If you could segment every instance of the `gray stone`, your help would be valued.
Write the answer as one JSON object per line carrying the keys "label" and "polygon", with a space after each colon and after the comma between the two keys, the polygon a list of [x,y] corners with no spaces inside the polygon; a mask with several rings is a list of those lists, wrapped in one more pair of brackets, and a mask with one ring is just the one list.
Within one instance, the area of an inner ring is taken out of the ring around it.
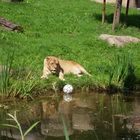
{"label": "gray stone", "polygon": [[[130,0],[129,7],[133,8],[138,7],[136,8],[140,7],[140,3],[139,0],[134,1],[136,0]],[[117,0],[106,0],[106,3],[114,3],[115,5],[116,1]],[[125,8],[127,4],[127,0],[122,0],[122,4]],[[103,0],[90,0],[92,1],[99,2],[99,3],[103,3]]]}
{"label": "gray stone", "polygon": [[140,42],[140,39],[136,38],[137,37],[125,36],[118,36],[105,34],[101,34],[99,37],[100,39],[105,41],[109,43],[110,45],[114,45],[118,47],[121,47],[126,44],[131,43],[135,43]]}

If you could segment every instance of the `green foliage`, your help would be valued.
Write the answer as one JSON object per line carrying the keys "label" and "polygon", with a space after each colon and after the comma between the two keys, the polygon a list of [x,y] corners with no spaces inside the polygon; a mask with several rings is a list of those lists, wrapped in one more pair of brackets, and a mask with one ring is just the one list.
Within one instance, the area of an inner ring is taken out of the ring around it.
{"label": "green foliage", "polygon": [[3,62],[1,66],[0,79],[0,92],[3,97],[13,96],[13,97],[17,96],[24,97],[30,96],[31,98],[33,97],[29,94],[31,91],[36,85],[38,81],[31,70],[25,70],[27,69],[22,70],[20,67],[22,66],[19,66],[19,70],[12,69],[14,58],[14,54],[12,51],[12,53],[7,55],[6,60],[1,61]]}
{"label": "green foliage", "polygon": [[[31,94],[30,94],[34,87],[37,85],[38,81],[36,77],[35,78],[32,71],[29,71],[26,73],[27,75],[23,77],[21,76],[18,77],[17,75],[16,78],[18,79],[14,80],[16,79],[12,79],[13,83],[12,81],[10,88],[11,86],[10,90],[12,91],[10,91],[11,95],[9,96],[19,96],[23,98],[28,96],[32,98]],[[16,74],[18,75],[18,73]]]}
{"label": "green foliage", "polygon": [[[108,72],[109,78],[109,86],[114,85],[118,85],[118,86],[126,88],[126,87],[130,89],[134,86],[135,82],[135,71],[134,66],[132,62],[132,58],[131,58],[130,54],[122,54],[124,55],[119,56],[121,55],[116,55],[114,60],[111,61],[108,67],[107,74]],[[129,87],[130,85],[131,82],[131,88]]]}
{"label": "green foliage", "polygon": [[0,94],[4,96],[8,96],[9,94],[9,89],[8,91],[10,79],[10,75],[12,71],[12,68],[11,70],[14,58],[14,52],[10,53],[12,54],[8,53],[7,56],[8,57],[4,60],[0,59],[2,60],[2,65],[0,65],[0,70],[1,68],[0,73]]}

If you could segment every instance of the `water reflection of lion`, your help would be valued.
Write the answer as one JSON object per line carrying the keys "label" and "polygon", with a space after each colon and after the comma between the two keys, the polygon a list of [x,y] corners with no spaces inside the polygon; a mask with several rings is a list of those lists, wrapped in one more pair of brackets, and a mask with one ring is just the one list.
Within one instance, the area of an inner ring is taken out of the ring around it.
{"label": "water reflection of lion", "polygon": [[42,78],[48,78],[48,75],[55,73],[56,74],[59,76],[59,79],[64,80],[65,80],[64,78],[64,74],[68,74],[70,73],[74,74],[78,76],[80,76],[84,74],[86,74],[90,76],[91,76],[84,68],[84,67],[77,63],[77,62],[65,60],[62,60],[56,57],[52,56],[48,56],[48,57],[44,59],[44,63],[43,74],[41,77]]}

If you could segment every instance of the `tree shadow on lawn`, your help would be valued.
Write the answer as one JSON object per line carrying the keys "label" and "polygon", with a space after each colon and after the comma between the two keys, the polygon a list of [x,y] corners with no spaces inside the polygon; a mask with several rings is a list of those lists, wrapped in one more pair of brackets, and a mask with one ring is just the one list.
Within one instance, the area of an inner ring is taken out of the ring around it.
{"label": "tree shadow on lawn", "polygon": [[[125,14],[122,13],[120,18],[120,22],[127,25],[128,26],[133,26],[139,28],[140,28],[140,15],[128,15],[126,18]],[[113,18],[114,14],[108,14],[110,15],[106,15],[105,20],[105,22],[112,24],[113,22]],[[100,14],[93,14],[93,18],[94,16],[97,20],[102,21],[102,15]]]}

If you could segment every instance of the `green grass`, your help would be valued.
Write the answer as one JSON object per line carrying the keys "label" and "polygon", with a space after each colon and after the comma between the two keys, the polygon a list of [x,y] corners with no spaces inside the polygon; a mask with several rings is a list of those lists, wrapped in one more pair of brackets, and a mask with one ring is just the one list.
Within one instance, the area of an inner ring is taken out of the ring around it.
{"label": "green grass", "polygon": [[[107,21],[103,26],[101,23],[101,15],[102,5],[88,0],[41,0],[37,1],[33,0],[29,0],[22,3],[8,3],[0,2],[0,10],[1,16],[16,23],[20,25],[24,28],[24,33],[18,33],[4,30],[0,27],[0,55],[3,57],[1,58],[6,60],[8,52],[12,52],[14,49],[14,60],[12,66],[15,70],[25,69],[29,70],[26,73],[18,72],[17,77],[12,78],[11,86],[13,91],[24,96],[30,94],[34,88],[38,91],[45,89],[53,89],[53,84],[56,80],[57,83],[55,87],[61,89],[64,84],[67,83],[73,84],[75,88],[80,89],[84,87],[107,87],[109,79],[108,73],[105,73],[99,70],[101,69],[106,69],[110,63],[116,55],[122,56],[131,54],[131,58],[135,69],[135,75],[139,82],[140,74],[140,67],[139,63],[140,57],[140,43],[134,44],[129,44],[122,48],[108,47],[110,46],[106,43],[98,39],[100,34],[105,33],[120,35],[130,35],[136,37],[140,37],[140,32],[139,28],[140,22],[140,14],[138,10],[130,9],[129,13],[128,22],[129,27],[122,23],[118,29],[114,32],[111,30],[114,7],[111,5],[107,5]],[[80,78],[70,75],[65,77],[66,81],[64,82],[59,81],[55,76],[50,76],[50,80],[41,80],[40,77],[42,73],[43,65],[43,59],[48,55],[52,55],[57,56],[63,59],[70,59],[78,62],[84,66],[87,70],[87,71],[93,75],[93,77],[84,76]],[[20,76],[20,79],[24,79],[25,83],[20,82],[19,77],[19,73],[25,76]],[[26,78],[29,72],[32,71],[31,77],[27,79]],[[24,85],[29,85],[27,88],[23,89]],[[125,9],[122,9],[122,13],[125,13]],[[117,82],[114,86],[120,86]],[[122,22],[124,19],[124,14],[122,17]],[[1,65],[3,60],[0,60]],[[35,84],[31,84],[35,82],[36,80]]]}

